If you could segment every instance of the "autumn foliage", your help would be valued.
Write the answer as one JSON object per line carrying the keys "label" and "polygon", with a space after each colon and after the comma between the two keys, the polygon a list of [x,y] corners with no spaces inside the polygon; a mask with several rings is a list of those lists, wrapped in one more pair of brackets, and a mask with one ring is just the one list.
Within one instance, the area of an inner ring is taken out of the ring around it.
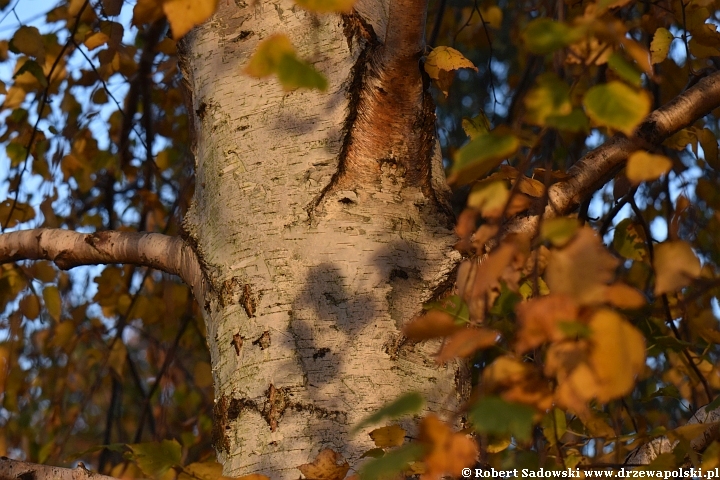
{"label": "autumn foliage", "polygon": [[[612,138],[638,138],[640,124],[651,113],[688,90],[720,67],[720,4],[711,0],[532,2],[501,0],[443,2],[429,2],[428,46],[420,62],[436,96],[440,134],[449,182],[456,192],[459,263],[454,287],[438,294],[402,331],[408,341],[437,344],[436,363],[467,362],[474,385],[462,410],[445,417],[426,410],[422,398],[411,392],[384,407],[355,430],[375,442],[359,464],[351,464],[332,449],[323,449],[313,461],[296,467],[305,478],[325,480],[459,476],[462,468],[566,468],[622,465],[628,452],[663,434],[679,441],[678,454],[657,456],[656,467],[720,466],[720,443],[714,441],[704,452],[693,452],[689,443],[703,428],[683,426],[692,411],[713,401],[720,386],[718,303],[720,289],[718,110],[681,127],[659,145],[632,146],[621,163],[598,176],[568,210],[557,207],[553,187],[577,178],[584,154]],[[223,479],[211,446],[212,381],[200,309],[188,288],[173,278],[136,267],[112,265],[71,274],[45,261],[0,265],[0,453],[42,463],[69,463],[80,458],[107,474],[130,477]],[[112,229],[180,234],[180,221],[193,188],[186,115],[177,68],[177,40],[214,13],[217,1],[140,0],[133,6],[118,0],[70,0],[49,10],[40,26],[18,24],[0,44],[0,58],[7,69],[0,88],[4,123],[0,137],[5,152],[0,220],[3,232],[41,226],[90,231]],[[302,58],[282,31],[272,33],[238,74],[273,80],[268,88],[326,90],[329,83],[309,58]],[[355,2],[343,0],[297,0],[295,6],[322,16],[351,13]],[[538,217],[529,229],[514,228],[520,219]],[[19,7],[0,1],[6,14]]]}

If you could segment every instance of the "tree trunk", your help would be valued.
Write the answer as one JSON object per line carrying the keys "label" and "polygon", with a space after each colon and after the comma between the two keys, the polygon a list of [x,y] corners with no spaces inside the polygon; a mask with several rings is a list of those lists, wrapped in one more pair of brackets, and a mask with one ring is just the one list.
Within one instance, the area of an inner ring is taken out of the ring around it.
{"label": "tree trunk", "polygon": [[[426,4],[413,1],[359,1],[354,14],[315,16],[284,0],[269,2],[220,2],[217,15],[187,36],[181,45],[181,66],[192,95],[196,190],[184,227],[210,281],[204,301],[216,394],[214,441],[226,476],[260,472],[275,478],[297,478],[297,466],[310,462],[321,449],[332,448],[353,464],[372,444],[366,430],[351,438],[348,431],[364,417],[406,391],[420,391],[428,400],[428,409],[450,418],[457,410],[467,384],[460,363],[437,366],[431,356],[438,344],[407,344],[400,331],[402,325],[421,310],[421,304],[443,290],[459,257],[451,248],[455,240],[435,130],[434,107],[420,70]],[[259,42],[275,32],[288,35],[302,58],[309,59],[329,80],[329,91],[283,91],[276,81],[251,79],[241,72]]]}

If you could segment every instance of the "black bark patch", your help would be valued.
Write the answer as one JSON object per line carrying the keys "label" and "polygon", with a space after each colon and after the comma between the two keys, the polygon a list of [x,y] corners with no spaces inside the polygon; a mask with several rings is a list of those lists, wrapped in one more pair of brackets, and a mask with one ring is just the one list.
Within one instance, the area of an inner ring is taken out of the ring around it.
{"label": "black bark patch", "polygon": [[324,356],[331,351],[329,348],[319,348],[313,355],[313,359],[316,360],[320,358],[326,357]]}
{"label": "black bark patch", "polygon": [[406,280],[410,278],[407,272],[401,269],[394,269],[390,271],[389,281],[393,281],[398,278]]}

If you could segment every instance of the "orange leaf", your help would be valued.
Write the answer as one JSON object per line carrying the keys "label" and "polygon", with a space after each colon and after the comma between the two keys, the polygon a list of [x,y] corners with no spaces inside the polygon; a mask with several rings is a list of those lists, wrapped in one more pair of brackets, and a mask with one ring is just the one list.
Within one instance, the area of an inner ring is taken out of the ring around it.
{"label": "orange leaf", "polygon": [[478,350],[489,347],[495,344],[499,334],[497,331],[484,328],[465,328],[449,337],[439,354],[435,357],[438,363],[442,364],[455,357],[468,357]]}
{"label": "orange leaf", "polygon": [[561,294],[551,294],[545,297],[535,298],[521,303],[516,307],[516,311],[520,329],[517,335],[516,352],[523,353],[538,346],[545,342],[562,340],[565,336],[558,326],[559,322],[566,322],[575,321],[579,314],[579,308],[572,298]]}
{"label": "orange leaf", "polygon": [[413,340],[423,340],[450,335],[456,331],[464,327],[457,323],[451,315],[445,312],[438,310],[430,310],[421,316],[417,317],[403,327],[404,334],[409,338]]}
{"label": "orange leaf", "polygon": [[325,449],[320,452],[312,463],[300,465],[298,468],[306,478],[317,480],[343,480],[349,470],[349,465],[342,456],[331,449]]}
{"label": "orange leaf", "polygon": [[436,479],[446,474],[450,474],[454,476],[460,476],[461,470],[474,464],[479,453],[477,445],[473,439],[465,434],[452,432],[449,426],[432,414],[421,420],[419,437],[421,441],[429,445],[430,449],[424,459],[427,470],[420,478],[424,480]]}

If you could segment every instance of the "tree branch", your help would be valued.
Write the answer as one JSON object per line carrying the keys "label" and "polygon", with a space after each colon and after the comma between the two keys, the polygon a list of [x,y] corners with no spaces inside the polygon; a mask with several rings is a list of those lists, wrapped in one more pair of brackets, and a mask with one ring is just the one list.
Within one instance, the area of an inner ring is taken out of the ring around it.
{"label": "tree branch", "polygon": [[34,479],[41,480],[45,479],[62,480],[118,480],[113,477],[103,475],[89,471],[80,463],[77,467],[73,469],[36,464],[13,460],[6,457],[0,457],[0,480],[11,480]]}
{"label": "tree branch", "polygon": [[[720,432],[720,407],[708,412],[706,410],[706,405],[698,409],[686,425],[699,424],[707,424],[707,428],[699,435],[694,438],[690,441],[690,447],[695,451],[699,453],[704,451],[713,441],[717,439]],[[641,465],[646,465],[650,463],[661,454],[672,452],[679,442],[678,440],[671,442],[667,436],[660,436],[642,445],[629,454],[625,461],[625,464]]]}
{"label": "tree branch", "polygon": [[575,210],[583,200],[587,199],[599,188],[610,180],[623,166],[629,154],[639,149],[650,149],[659,145],[666,139],[678,131],[690,125],[720,106],[720,72],[715,72],[701,80],[695,85],[649,115],[638,128],[634,136],[630,138],[617,134],[602,145],[587,154],[568,170],[569,178],[550,187],[548,193],[548,203],[542,212],[534,211],[529,216],[515,218],[509,221],[505,227],[505,233],[522,233],[531,235],[535,233],[541,215],[546,219],[567,214]]}
{"label": "tree branch", "polygon": [[206,288],[199,261],[195,253],[187,243],[178,237],[154,233],[144,233],[109,231],[86,234],[60,229],[33,229],[0,234],[0,264],[24,260],[51,260],[61,269],[65,270],[84,265],[111,264],[130,264],[149,267],[179,276],[185,283],[191,287],[197,300],[202,301]]}

